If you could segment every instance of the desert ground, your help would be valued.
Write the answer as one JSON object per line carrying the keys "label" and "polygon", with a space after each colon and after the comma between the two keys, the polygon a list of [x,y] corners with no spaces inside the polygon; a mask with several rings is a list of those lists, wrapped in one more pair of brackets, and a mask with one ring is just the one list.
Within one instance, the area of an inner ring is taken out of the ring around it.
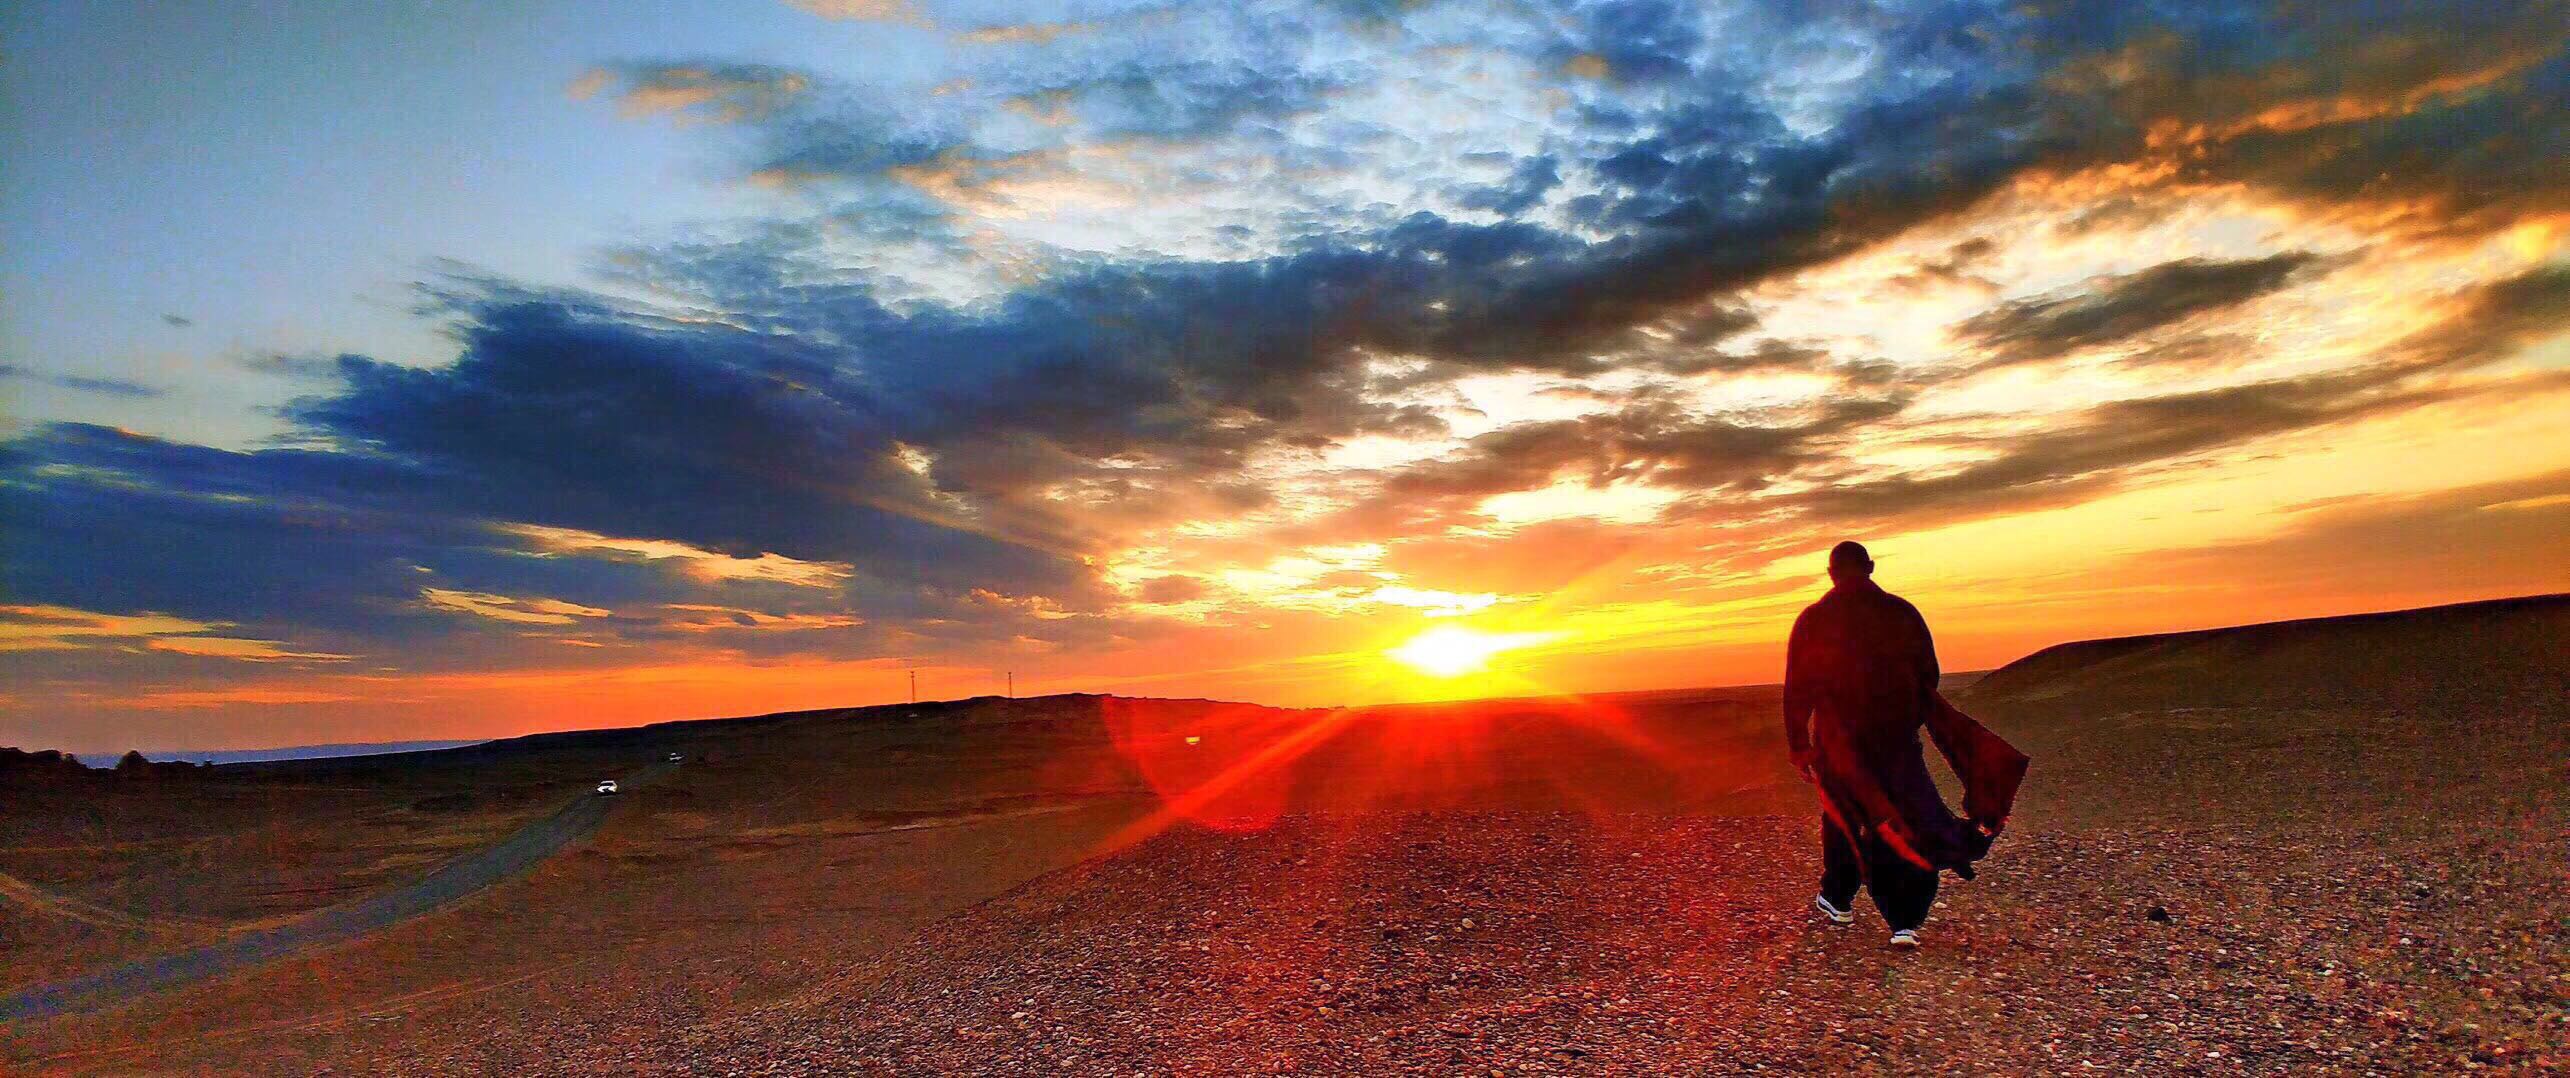
{"label": "desert ground", "polygon": [[[1773,687],[1330,711],[1081,696],[900,705],[552,735],[397,757],[228,765],[182,778],[0,784],[0,995],[22,1002],[86,978],[98,988],[0,1021],[0,1069],[37,1073],[1723,1073],[1769,1071],[2252,1073],[2546,1072],[2570,1067],[2570,597],[2554,597],[2061,646],[1949,687],[1959,703],[2035,757],[2017,816],[1975,882],[1949,882],[1918,953],[1890,952],[1871,908],[1842,928],[1809,914],[1819,845],[1808,794],[1786,767]],[[548,827],[567,829],[557,850],[361,932],[312,939],[163,985],[99,977],[348,915]],[[647,777],[613,800],[586,791],[608,776]]]}

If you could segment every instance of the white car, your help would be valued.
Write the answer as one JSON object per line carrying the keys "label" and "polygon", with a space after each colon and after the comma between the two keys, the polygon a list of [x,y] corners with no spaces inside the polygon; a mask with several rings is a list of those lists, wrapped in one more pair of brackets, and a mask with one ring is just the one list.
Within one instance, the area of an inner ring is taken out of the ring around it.
{"label": "white car", "polygon": [[613,795],[619,793],[619,787],[616,780],[610,779],[599,782],[596,788],[597,795]]}
{"label": "white car", "polygon": [[672,763],[677,763],[682,761],[682,754],[677,752],[670,752],[666,758],[667,762]]}

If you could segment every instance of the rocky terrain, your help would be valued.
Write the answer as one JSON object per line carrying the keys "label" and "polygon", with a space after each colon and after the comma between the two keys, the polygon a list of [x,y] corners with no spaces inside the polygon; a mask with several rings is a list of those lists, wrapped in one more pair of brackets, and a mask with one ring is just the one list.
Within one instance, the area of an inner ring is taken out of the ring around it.
{"label": "rocky terrain", "polygon": [[[632,796],[588,845],[470,901],[350,945],[101,1011],[0,1030],[13,1068],[70,1073],[190,1070],[367,1073],[1695,1073],[1839,1071],[2057,1073],[2540,1073],[2570,1067],[2569,705],[2555,598],[2419,620],[2419,648],[2399,648],[2399,623],[2321,624],[2039,655],[2041,676],[1995,671],[1961,701],[2036,757],[2018,816],[1976,882],[1949,882],[1918,953],[1891,952],[1872,909],[1840,928],[1809,914],[1818,843],[1806,796],[1784,767],[1772,688],[1315,713],[1185,703],[1066,698],[790,716],[677,730],[708,760]],[[111,914],[121,893],[57,873],[30,886]],[[665,731],[556,741],[541,753],[629,752]],[[2151,664],[2204,678],[2200,699],[2131,672]],[[2348,694],[2348,668],[2389,666],[2381,691]],[[523,760],[504,744],[472,759]]]}

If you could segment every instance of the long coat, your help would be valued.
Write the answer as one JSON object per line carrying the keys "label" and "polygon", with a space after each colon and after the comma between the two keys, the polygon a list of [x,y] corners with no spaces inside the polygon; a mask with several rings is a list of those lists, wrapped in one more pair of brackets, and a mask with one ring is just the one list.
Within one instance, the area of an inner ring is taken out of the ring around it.
{"label": "long coat", "polygon": [[[1967,878],[2005,823],[2029,760],[1997,735],[1951,706],[1936,690],[1940,674],[1929,629],[1913,605],[1862,579],[1840,583],[1796,620],[1789,643],[1784,696],[1788,740],[1798,755],[1811,752],[1825,817],[1855,840],[1877,838],[1907,860],[1929,869],[1951,869]],[[1924,727],[1965,783],[1967,819],[1958,817],[1945,803],[1926,767],[1919,734]]]}

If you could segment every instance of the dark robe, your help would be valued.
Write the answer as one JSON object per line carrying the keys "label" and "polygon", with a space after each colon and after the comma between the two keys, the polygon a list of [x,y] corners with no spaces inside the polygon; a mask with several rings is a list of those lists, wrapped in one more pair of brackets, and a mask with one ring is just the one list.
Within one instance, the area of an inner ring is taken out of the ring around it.
{"label": "dark robe", "polygon": [[[1825,817],[1857,841],[1881,841],[1902,857],[1922,867],[1953,870],[1966,878],[2005,823],[2028,760],[2002,739],[1946,702],[1937,691],[1940,672],[1929,630],[1915,607],[1866,580],[1838,584],[1796,620],[1789,643],[1784,695],[1787,736],[1797,755],[1810,751]],[[1924,727],[1965,783],[1967,821],[1945,804],[1926,766],[1919,734]]]}

